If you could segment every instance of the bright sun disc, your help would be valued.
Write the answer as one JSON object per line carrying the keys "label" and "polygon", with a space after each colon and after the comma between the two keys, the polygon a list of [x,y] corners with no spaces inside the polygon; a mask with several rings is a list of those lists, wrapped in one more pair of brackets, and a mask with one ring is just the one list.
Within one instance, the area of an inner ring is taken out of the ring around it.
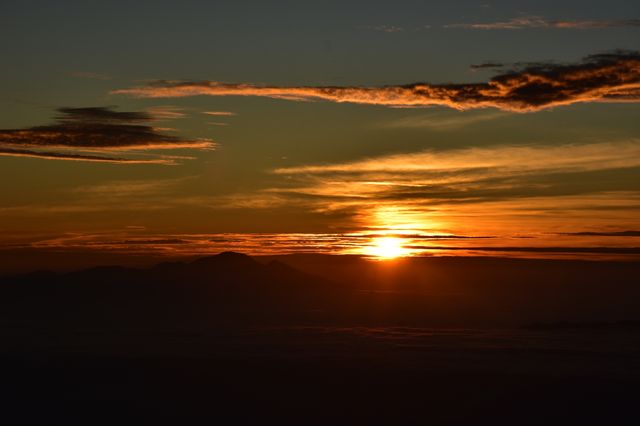
{"label": "bright sun disc", "polygon": [[367,254],[379,257],[389,259],[407,255],[410,251],[403,247],[403,239],[395,237],[381,237],[373,240],[373,245],[367,249]]}

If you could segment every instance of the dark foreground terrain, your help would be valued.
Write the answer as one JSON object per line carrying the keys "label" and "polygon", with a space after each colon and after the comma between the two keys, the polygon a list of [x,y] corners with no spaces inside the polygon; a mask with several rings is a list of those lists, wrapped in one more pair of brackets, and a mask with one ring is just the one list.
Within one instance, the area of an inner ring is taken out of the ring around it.
{"label": "dark foreground terrain", "polygon": [[37,273],[2,280],[0,314],[0,424],[86,424],[499,424],[530,425],[639,424],[640,367],[640,265],[633,263],[483,259],[410,259],[393,262],[372,262],[344,256],[292,256],[256,259],[229,253],[188,263],[168,263],[146,270],[104,267],[67,274]]}

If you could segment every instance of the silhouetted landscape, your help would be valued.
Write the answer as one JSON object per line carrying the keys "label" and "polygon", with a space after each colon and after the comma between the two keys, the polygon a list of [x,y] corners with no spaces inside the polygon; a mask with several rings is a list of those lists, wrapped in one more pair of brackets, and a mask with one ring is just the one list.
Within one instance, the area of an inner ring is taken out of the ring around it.
{"label": "silhouetted landscape", "polygon": [[2,388],[3,417],[16,424],[104,424],[170,424],[210,422],[226,424],[423,424],[426,414],[432,424],[469,424],[479,417],[503,424],[634,424],[637,418],[637,387],[640,382],[640,264],[633,262],[602,262],[484,258],[408,258],[377,262],[356,256],[302,255],[252,257],[229,252],[188,262],[166,262],[150,268],[98,267],[69,273],[37,272],[3,278],[1,288]]}

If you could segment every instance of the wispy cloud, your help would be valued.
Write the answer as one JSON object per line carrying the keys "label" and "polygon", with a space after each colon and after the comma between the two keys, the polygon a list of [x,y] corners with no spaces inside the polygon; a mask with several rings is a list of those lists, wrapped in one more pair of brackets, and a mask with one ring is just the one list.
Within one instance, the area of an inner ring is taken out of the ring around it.
{"label": "wispy cloud", "polygon": [[467,109],[492,107],[504,110],[524,112],[583,102],[640,102],[640,52],[615,52],[606,54],[593,55],[576,64],[536,64],[496,76],[486,83],[464,84],[438,84],[419,83],[395,86],[369,87],[263,86],[243,83],[238,84],[209,81],[156,81],[146,86],[117,90],[111,93],[153,98],[167,98],[203,95],[214,96],[253,96],[283,99],[295,101],[316,100],[388,106],[418,107],[423,106],[444,106],[463,110]]}
{"label": "wispy cloud", "polygon": [[68,74],[73,77],[80,78],[100,80],[109,80],[113,78],[112,76],[104,73],[89,72],[81,71],[75,71]]}
{"label": "wispy cloud", "polygon": [[187,115],[183,112],[183,108],[174,106],[157,106],[146,109],[146,112],[152,119],[157,120],[170,120],[183,118]]}
{"label": "wispy cloud", "polygon": [[358,29],[375,31],[389,33],[393,33],[404,32],[406,28],[399,26],[395,25],[381,24],[383,25],[379,25],[361,26],[357,28],[360,28]]}
{"label": "wispy cloud", "polygon": [[[484,235],[501,234],[508,228],[531,231],[557,232],[558,226],[585,228],[592,226],[616,225],[634,229],[640,221],[630,219],[632,211],[640,214],[640,193],[633,183],[640,173],[640,141],[624,141],[578,145],[542,146],[500,146],[390,155],[340,163],[298,166],[275,169],[273,173],[285,177],[283,185],[263,191],[266,201],[274,195],[282,197],[281,202],[300,203],[317,212],[342,215],[344,223],[350,221],[355,226],[408,229],[439,228],[458,233],[480,232]],[[262,194],[253,194],[250,198],[255,205]]]}
{"label": "wispy cloud", "polygon": [[624,231],[587,231],[571,233],[564,233],[559,235],[573,236],[590,237],[596,236],[607,237],[640,237],[640,230],[626,230]]}
{"label": "wispy cloud", "polygon": [[79,194],[87,197],[91,197],[92,202],[103,200],[108,203],[125,198],[135,198],[164,195],[176,190],[179,186],[196,178],[198,176],[189,176],[180,178],[166,179],[142,180],[126,180],[110,181],[88,185],[84,185],[74,188],[70,192],[74,194]]}
{"label": "wispy cloud", "polygon": [[482,148],[478,147],[444,151],[427,151],[416,153],[391,155],[344,163],[278,168],[274,172],[278,174],[304,174],[393,172],[402,173],[406,172],[436,174],[442,179],[442,173],[454,171],[464,177],[470,172],[483,175],[490,169],[503,175],[508,172],[528,173],[534,171],[587,171],[607,168],[640,167],[640,141],[623,142],[598,143],[577,145],[543,146],[503,146]]}
{"label": "wispy cloud", "polygon": [[471,71],[477,71],[485,69],[495,69],[502,68],[506,66],[506,64],[499,62],[485,62],[483,63],[470,65],[469,67]]}
{"label": "wispy cloud", "polygon": [[[226,111],[205,111],[201,113],[209,116],[221,118],[228,117],[232,117],[238,114],[235,114],[237,113]],[[208,122],[207,124],[215,126],[227,126],[230,124],[226,122],[215,121],[217,122]]]}
{"label": "wispy cloud", "polygon": [[437,131],[442,131],[455,129],[478,123],[495,120],[508,115],[507,113],[492,111],[494,112],[485,111],[487,112],[467,112],[463,114],[455,114],[441,112],[428,114],[412,115],[392,120],[381,124],[382,127],[393,128],[424,128]]}
{"label": "wispy cloud", "polygon": [[227,111],[204,111],[203,114],[213,116],[233,116],[237,115],[236,113]]}
{"label": "wispy cloud", "polygon": [[457,246],[417,245],[407,245],[406,249],[412,249],[432,251],[444,251],[448,252],[457,251],[476,252],[474,253],[490,252],[513,253],[513,252],[528,253],[567,254],[593,254],[626,255],[633,255],[634,260],[640,253],[640,247],[577,247],[555,246],[538,247],[522,246]]}
{"label": "wispy cloud", "polygon": [[523,16],[504,21],[481,23],[463,23],[446,25],[445,28],[457,28],[481,30],[512,30],[535,29],[596,29],[611,28],[634,27],[640,27],[640,19],[621,19],[599,20],[552,20],[537,16]]}
{"label": "wispy cloud", "polygon": [[0,216],[21,217],[45,217],[58,214],[108,212],[144,212],[177,209],[187,206],[205,207],[207,201],[211,204],[215,201],[202,199],[195,200],[193,196],[186,195],[189,182],[193,181],[198,176],[188,176],[180,178],[155,179],[115,180],[86,184],[67,190],[58,192],[58,199],[52,201],[0,206]]}
{"label": "wispy cloud", "polygon": [[175,161],[161,158],[155,159],[131,159],[103,156],[76,154],[57,152],[51,152],[30,150],[18,149],[12,149],[0,148],[0,156],[17,157],[36,158],[54,160],[109,163],[120,164],[153,164],[174,165]]}
{"label": "wispy cloud", "polygon": [[[215,143],[208,139],[189,140],[163,134],[148,124],[154,117],[148,112],[122,112],[104,107],[89,107],[85,108],[60,108],[56,124],[19,129],[0,129],[0,156],[28,157],[45,159],[134,164],[176,164],[178,157],[165,156],[158,154],[151,159],[129,158],[132,151],[168,150],[189,148],[194,149],[214,149]],[[129,153],[127,159],[103,154],[113,152]],[[158,109],[156,113],[180,114],[177,112],[166,109]]]}
{"label": "wispy cloud", "polygon": [[432,25],[408,26],[388,24],[381,24],[379,25],[364,25],[356,27],[359,30],[373,31],[385,33],[389,34],[406,33],[412,33],[424,31],[432,29]]}

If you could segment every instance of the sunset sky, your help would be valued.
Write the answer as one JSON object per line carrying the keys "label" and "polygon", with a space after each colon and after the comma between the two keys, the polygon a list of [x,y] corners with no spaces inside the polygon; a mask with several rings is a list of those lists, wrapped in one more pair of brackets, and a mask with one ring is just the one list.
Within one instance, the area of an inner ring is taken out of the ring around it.
{"label": "sunset sky", "polygon": [[378,255],[460,255],[640,259],[640,2],[626,0],[596,1],[183,1],[8,1],[0,2],[0,47],[5,61],[0,73],[0,254],[31,253],[36,264],[40,252],[110,252],[159,256],[192,255],[234,250],[254,254],[309,252]]}

